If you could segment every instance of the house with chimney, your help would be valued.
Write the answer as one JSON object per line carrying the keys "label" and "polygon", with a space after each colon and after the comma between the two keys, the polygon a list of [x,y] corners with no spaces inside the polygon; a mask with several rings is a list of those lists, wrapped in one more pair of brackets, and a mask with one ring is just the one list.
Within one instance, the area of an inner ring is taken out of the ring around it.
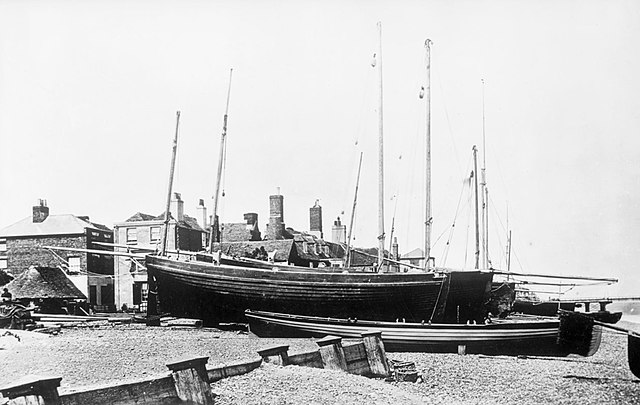
{"label": "house with chimney", "polygon": [[[112,256],[93,254],[81,251],[89,249],[108,249],[100,243],[113,244],[113,233],[111,229],[103,225],[91,222],[88,216],[78,216],[70,214],[61,214],[51,215],[46,200],[39,199],[32,208],[32,215],[0,230],[0,269],[15,278],[32,266],[59,268],[88,299],[89,304],[97,311],[109,311],[114,309],[114,261]],[[77,249],[73,251],[50,250],[43,247],[50,246]]]}
{"label": "house with chimney", "polygon": [[258,228],[258,215],[254,213],[244,214],[245,223],[224,223],[221,227],[220,240],[214,242],[213,251],[219,251],[228,256],[267,260],[277,263],[308,267],[342,267],[345,250],[341,243],[332,243],[322,239],[322,209],[317,201],[310,211],[310,232],[302,232],[285,226],[284,215],[284,196],[279,193],[269,196],[269,209],[270,217],[263,237]]}
{"label": "house with chimney", "polygon": [[[207,216],[204,202],[201,198],[197,207],[198,219],[184,214],[184,204],[180,193],[173,192],[170,204],[170,219],[168,223],[166,249],[170,251],[183,251],[200,252],[207,244],[207,235],[205,230],[207,226]],[[137,212],[125,221],[114,224],[114,241],[117,251],[126,252],[134,252],[160,250],[164,235],[165,213],[158,215],[153,215]],[[145,311],[148,294],[147,273],[143,261],[131,257],[117,256],[114,260],[115,286],[115,303],[118,309],[126,308]]]}

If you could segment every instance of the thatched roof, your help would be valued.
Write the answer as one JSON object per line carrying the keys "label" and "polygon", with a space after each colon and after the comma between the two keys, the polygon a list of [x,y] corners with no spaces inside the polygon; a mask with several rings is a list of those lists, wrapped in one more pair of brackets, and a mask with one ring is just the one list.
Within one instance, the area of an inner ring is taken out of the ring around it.
{"label": "thatched roof", "polygon": [[41,298],[74,299],[85,299],[87,298],[66,276],[62,270],[58,268],[48,267],[39,267],[31,266],[5,286],[13,296],[13,299],[37,299]]}
{"label": "thatched roof", "polygon": [[2,270],[0,270],[0,286],[3,286],[13,280],[13,277],[4,271]]}

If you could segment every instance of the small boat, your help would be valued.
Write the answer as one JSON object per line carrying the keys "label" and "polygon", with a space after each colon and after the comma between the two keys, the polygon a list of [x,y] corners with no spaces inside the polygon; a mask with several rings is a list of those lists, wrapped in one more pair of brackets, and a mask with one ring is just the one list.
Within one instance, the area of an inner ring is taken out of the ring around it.
{"label": "small boat", "polygon": [[[382,338],[386,351],[419,352],[457,352],[460,346],[465,346],[465,352],[469,354],[510,355],[534,355],[565,356],[574,352],[570,344],[563,344],[559,339],[559,318],[503,320],[497,320],[484,324],[442,324],[391,322],[316,317],[248,310],[244,313],[249,322],[251,332],[260,337],[322,337],[330,335],[346,338],[359,338],[361,333],[370,330],[378,330],[382,332]],[[589,354],[593,354],[596,350],[592,350]]]}
{"label": "small boat", "polygon": [[[589,331],[595,331],[596,327],[606,328],[614,331],[623,333],[627,335],[627,352],[629,369],[635,377],[640,378],[640,334],[632,330],[624,328],[596,320],[588,314],[570,311],[565,311],[561,310],[559,313],[561,321],[560,328],[560,334],[565,336],[574,334],[575,330],[575,325],[581,323],[588,326],[585,328],[577,328],[590,335]],[[574,337],[568,336],[569,341]]]}

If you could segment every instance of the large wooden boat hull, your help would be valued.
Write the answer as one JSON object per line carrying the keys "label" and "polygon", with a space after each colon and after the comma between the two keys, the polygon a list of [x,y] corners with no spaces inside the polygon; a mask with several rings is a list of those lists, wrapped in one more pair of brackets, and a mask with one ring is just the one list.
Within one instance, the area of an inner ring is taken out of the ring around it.
{"label": "large wooden boat hull", "polygon": [[381,331],[385,349],[389,351],[440,352],[457,352],[460,345],[465,347],[465,353],[497,355],[543,355],[566,356],[570,352],[558,344],[559,319],[516,321],[499,320],[489,324],[433,324],[385,322],[313,317],[248,310],[245,314],[249,321],[250,331],[260,337],[320,337],[331,335],[346,338],[359,338],[362,332],[373,330]]}
{"label": "large wooden boat hull", "polygon": [[345,272],[338,269],[319,270],[285,266],[266,268],[222,265],[196,260],[186,261],[151,255],[146,258],[147,271],[156,280],[159,304],[163,312],[169,312],[174,315],[202,319],[207,324],[227,322],[246,322],[244,311],[251,308],[267,311],[292,313],[301,315],[342,317],[346,318],[417,321],[444,320],[446,307],[467,308],[472,305],[482,305],[482,297],[491,282],[491,273],[475,271],[457,272],[450,282],[444,283],[450,276],[430,272],[396,273]]}

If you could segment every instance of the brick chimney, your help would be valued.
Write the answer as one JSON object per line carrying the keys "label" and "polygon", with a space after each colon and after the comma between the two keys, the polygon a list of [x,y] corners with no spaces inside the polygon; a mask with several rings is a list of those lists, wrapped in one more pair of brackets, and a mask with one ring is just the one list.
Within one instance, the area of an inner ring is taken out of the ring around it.
{"label": "brick chimney", "polygon": [[208,224],[207,219],[208,219],[207,214],[207,210],[205,206],[204,201],[203,199],[199,199],[199,202],[197,207],[198,217],[198,221],[202,229],[206,229]]}
{"label": "brick chimney", "polygon": [[170,206],[170,211],[173,217],[179,222],[184,220],[184,203],[181,199],[181,194],[174,191]]}
{"label": "brick chimney", "polygon": [[268,238],[274,240],[279,239],[283,239],[284,229],[284,220],[283,211],[284,199],[282,195],[280,195],[280,189],[278,186],[276,195],[270,195],[270,215],[269,222],[267,230]]}
{"label": "brick chimney", "polygon": [[336,222],[335,220],[332,229],[332,242],[335,243],[346,243],[346,225],[341,224],[341,222],[340,217],[337,217]]}
{"label": "brick chimney", "polygon": [[261,240],[261,233],[258,226],[258,213],[245,213],[244,218],[246,222],[246,228],[251,234],[251,241],[257,241]]}
{"label": "brick chimney", "polygon": [[33,207],[32,213],[33,213],[32,217],[33,223],[42,223],[49,215],[49,209],[46,200],[38,199]]}
{"label": "brick chimney", "polygon": [[310,233],[318,238],[323,239],[322,216],[322,209],[320,205],[318,200],[316,200],[314,206],[310,208]]}
{"label": "brick chimney", "polygon": [[245,213],[244,216],[244,220],[245,220],[248,227],[250,226],[254,226],[258,221],[258,214],[256,213]]}

